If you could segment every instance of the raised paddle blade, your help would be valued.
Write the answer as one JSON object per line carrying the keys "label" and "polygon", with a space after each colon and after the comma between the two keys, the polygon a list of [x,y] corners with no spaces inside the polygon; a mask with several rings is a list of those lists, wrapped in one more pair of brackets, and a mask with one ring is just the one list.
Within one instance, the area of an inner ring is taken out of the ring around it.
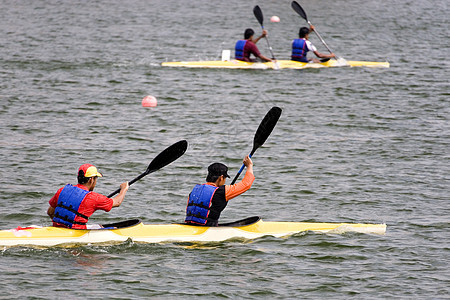
{"label": "raised paddle blade", "polygon": [[[266,115],[260,124],[255,134],[253,145],[253,148],[248,157],[252,157],[254,153],[259,147],[263,145],[273,130],[281,115],[282,110],[278,107],[272,107]],[[232,186],[236,181],[244,169],[245,165],[243,164],[231,183]]]}
{"label": "raised paddle blade", "polygon": [[[306,15],[306,13],[300,5],[295,1],[294,0],[291,4],[292,8],[304,19],[305,19],[307,23],[311,26],[312,26],[311,22],[308,19]],[[314,31],[317,36],[330,53],[334,53],[331,50],[320,35],[315,28]]]}
{"label": "raised paddle blade", "polygon": [[[171,163],[183,155],[187,149],[188,145],[187,140],[182,140],[170,146],[164,150],[153,159],[150,163],[146,171],[135,178],[133,180],[129,181],[129,185],[131,185],[145,176],[158,170],[167,165]],[[116,194],[120,192],[120,188],[115,191],[106,197],[110,198]]]}
{"label": "raised paddle blade", "polygon": [[253,147],[252,151],[250,155],[254,155],[253,154],[259,147],[263,145],[273,130],[281,115],[282,110],[278,107],[272,107],[266,115],[260,124],[255,134]]}
{"label": "raised paddle blade", "polygon": [[[263,15],[261,8],[257,5],[256,5],[253,10],[255,16],[259,23],[260,23],[262,30],[264,30],[263,21],[264,20]],[[275,60],[275,57],[271,46],[267,37],[267,35],[265,38],[270,52],[272,56],[272,59]],[[274,69],[279,69],[279,67],[277,63],[276,62],[273,66]]]}
{"label": "raised paddle blade", "polygon": [[304,19],[308,22],[308,19],[306,13],[300,5],[295,1],[294,0],[291,4],[291,5],[294,10],[295,11]]}
{"label": "raised paddle blade", "polygon": [[187,149],[188,145],[187,140],[182,140],[170,146],[163,151],[156,157],[152,161],[149,165],[146,171],[146,175],[151,173],[171,163],[183,155]]}
{"label": "raised paddle blade", "polygon": [[256,18],[264,30],[263,24],[263,20],[264,20],[262,11],[258,5],[256,5],[253,10],[253,12]]}

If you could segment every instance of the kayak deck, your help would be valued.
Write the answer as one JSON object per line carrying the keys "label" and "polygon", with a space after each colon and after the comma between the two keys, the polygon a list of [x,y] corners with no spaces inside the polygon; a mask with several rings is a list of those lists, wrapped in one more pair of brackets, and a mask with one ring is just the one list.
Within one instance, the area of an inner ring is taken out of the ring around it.
{"label": "kayak deck", "polygon": [[300,69],[315,68],[338,67],[368,67],[389,68],[390,66],[389,62],[379,62],[357,61],[348,61],[341,59],[336,60],[329,60],[325,62],[317,63],[306,63],[289,60],[278,60],[276,63],[272,62],[246,62],[237,60],[217,61],[190,61],[168,62],[163,62],[161,65],[165,67],[177,67],[200,68],[214,68],[237,69]]}
{"label": "kayak deck", "polygon": [[325,223],[301,222],[264,222],[258,217],[252,217],[239,221],[223,224],[217,227],[211,227],[180,224],[159,224],[145,225],[138,220],[132,220],[104,225],[110,228],[82,230],[52,227],[19,228],[0,231],[0,246],[19,246],[23,245],[52,246],[67,244],[87,244],[100,243],[123,242],[130,239],[135,242],[150,243],[173,242],[218,242],[236,238],[245,239],[253,239],[265,236],[284,237],[301,232],[309,231],[325,233],[337,233],[354,232],[376,234],[386,234],[386,224]]}

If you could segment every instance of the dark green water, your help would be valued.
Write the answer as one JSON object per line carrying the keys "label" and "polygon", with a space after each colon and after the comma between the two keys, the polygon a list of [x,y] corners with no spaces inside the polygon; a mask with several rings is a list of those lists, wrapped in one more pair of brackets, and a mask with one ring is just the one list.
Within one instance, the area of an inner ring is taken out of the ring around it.
{"label": "dark green water", "polygon": [[[275,104],[283,109],[282,117],[266,144],[254,154],[256,180],[251,190],[232,201],[222,215],[224,222],[259,214],[264,220],[387,223],[388,229],[386,236],[353,234],[333,235],[306,233],[283,239],[268,237],[257,240],[202,244],[131,244],[42,249],[22,248],[2,249],[0,260],[0,298],[43,299],[78,298],[101,299],[134,299],[138,298],[175,299],[197,298],[336,299],[447,299],[449,292],[449,148],[450,144],[448,67],[449,37],[447,1],[300,1],[311,21],[335,53],[349,60],[390,61],[390,69],[344,68],[313,70],[221,70],[161,68],[161,61],[220,59],[221,49],[231,49],[246,27],[261,30],[251,11],[257,3],[264,12],[271,45],[278,59],[288,59],[291,41],[304,23],[290,7],[290,1],[130,1],[0,1],[0,170],[0,228],[6,229],[33,224],[50,225],[46,212],[49,199],[59,187],[74,180],[78,165],[90,161],[105,174],[95,190],[108,195],[122,182],[140,174],[160,151],[178,140],[187,139],[190,147],[181,159],[131,186],[123,205],[109,213],[96,212],[91,221],[106,222],[138,217],[145,223],[170,223],[183,221],[186,198],[193,185],[204,180],[206,167],[215,160],[228,164],[231,175],[236,173],[244,156],[250,152],[254,133],[265,113]],[[141,99],[148,94],[158,97],[157,108],[142,108]],[[327,52],[316,36],[310,37],[321,52]],[[257,45],[264,54],[269,54],[264,40]],[[271,15],[279,15],[281,23],[267,22]]]}

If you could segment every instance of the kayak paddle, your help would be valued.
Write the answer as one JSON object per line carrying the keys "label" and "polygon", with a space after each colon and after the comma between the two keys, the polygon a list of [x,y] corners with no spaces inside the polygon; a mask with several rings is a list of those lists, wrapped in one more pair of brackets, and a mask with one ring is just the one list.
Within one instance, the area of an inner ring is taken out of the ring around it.
{"label": "kayak paddle", "polygon": [[[281,108],[275,106],[271,108],[262,121],[259,126],[255,134],[253,144],[253,149],[249,155],[250,159],[254,153],[259,147],[263,145],[273,130],[277,122],[280,117],[282,111]],[[245,165],[243,164],[231,183],[232,186],[236,181],[244,169]]]}
{"label": "kayak paddle", "polygon": [[[311,22],[308,19],[306,13],[303,9],[296,1],[292,1],[291,5],[294,10],[295,11],[311,26],[312,26]],[[333,53],[325,42],[316,30],[315,28],[314,31],[318,37],[331,54],[332,53]]]}
{"label": "kayak paddle", "polygon": [[[260,24],[262,29],[263,31],[264,29],[263,21],[264,19],[262,11],[258,5],[256,5],[253,10],[253,12],[256,18]],[[275,57],[271,46],[270,45],[269,41],[266,35],[265,38],[267,42],[268,47],[272,56],[272,59],[275,60]]]}
{"label": "kayak paddle", "polygon": [[[157,156],[151,161],[146,171],[135,178],[128,182],[130,186],[135,182],[147,175],[154,172],[171,163],[183,155],[187,149],[188,145],[187,140],[182,140],[170,146],[164,150]],[[107,196],[109,198],[120,192],[120,188],[115,191]]]}

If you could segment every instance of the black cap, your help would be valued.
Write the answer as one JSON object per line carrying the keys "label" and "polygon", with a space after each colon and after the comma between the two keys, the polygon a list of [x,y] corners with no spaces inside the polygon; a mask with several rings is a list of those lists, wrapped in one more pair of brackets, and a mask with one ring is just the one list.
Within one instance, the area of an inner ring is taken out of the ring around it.
{"label": "black cap", "polygon": [[221,163],[212,163],[208,168],[208,174],[212,176],[219,176],[223,175],[226,177],[230,178],[231,177],[227,174],[228,168],[227,166]]}

